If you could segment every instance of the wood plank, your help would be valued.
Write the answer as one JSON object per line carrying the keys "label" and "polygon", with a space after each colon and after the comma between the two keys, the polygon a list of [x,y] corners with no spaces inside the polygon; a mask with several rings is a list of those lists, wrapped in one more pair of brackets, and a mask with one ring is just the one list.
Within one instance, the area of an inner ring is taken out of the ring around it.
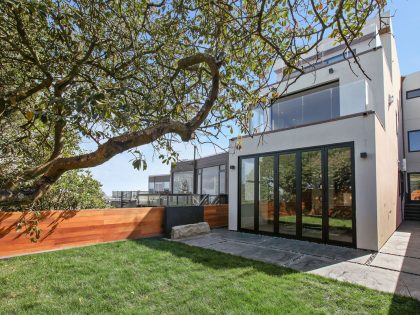
{"label": "wood plank", "polygon": [[[129,239],[162,235],[163,231],[164,207],[147,207],[143,208],[99,209],[93,209],[74,211],[63,211],[57,210],[41,211],[39,226],[41,230],[41,239],[35,244],[23,232],[17,233],[16,228],[18,222],[24,220],[30,220],[34,218],[34,213],[8,212],[0,212],[0,257],[9,256],[70,247],[86,245],[118,240]],[[211,227],[218,227],[227,225],[228,205],[212,205],[204,207],[204,217]]]}

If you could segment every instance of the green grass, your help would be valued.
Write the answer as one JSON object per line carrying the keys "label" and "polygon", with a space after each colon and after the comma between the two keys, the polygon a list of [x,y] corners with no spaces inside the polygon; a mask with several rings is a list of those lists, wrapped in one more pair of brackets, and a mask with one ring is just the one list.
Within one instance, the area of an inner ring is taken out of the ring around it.
{"label": "green grass", "polygon": [[126,241],[21,257],[0,261],[0,314],[99,314],[108,313],[165,314],[169,313],[186,314],[369,314],[420,314],[420,301],[383,293],[358,286],[328,279],[238,257],[157,239],[148,239],[139,241]]}

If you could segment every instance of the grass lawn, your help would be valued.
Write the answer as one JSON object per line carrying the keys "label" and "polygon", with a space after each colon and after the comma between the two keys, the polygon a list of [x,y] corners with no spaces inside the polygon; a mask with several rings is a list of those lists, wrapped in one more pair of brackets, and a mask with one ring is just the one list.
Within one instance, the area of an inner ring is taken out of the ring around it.
{"label": "grass lawn", "polygon": [[137,241],[126,241],[14,258],[0,261],[0,314],[22,313],[51,314],[73,314],[77,313],[92,314],[112,313],[161,314],[171,313],[186,314],[342,314],[420,314],[420,301],[379,292],[358,286],[340,282],[230,255],[157,239],[148,239]]}

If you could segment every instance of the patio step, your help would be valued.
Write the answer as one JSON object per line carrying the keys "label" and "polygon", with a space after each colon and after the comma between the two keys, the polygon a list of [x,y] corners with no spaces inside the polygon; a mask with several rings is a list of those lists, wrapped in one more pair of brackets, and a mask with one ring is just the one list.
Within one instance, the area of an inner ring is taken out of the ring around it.
{"label": "patio step", "polygon": [[407,220],[420,221],[420,204],[406,203],[404,207],[404,211],[405,215],[404,216],[405,220]]}

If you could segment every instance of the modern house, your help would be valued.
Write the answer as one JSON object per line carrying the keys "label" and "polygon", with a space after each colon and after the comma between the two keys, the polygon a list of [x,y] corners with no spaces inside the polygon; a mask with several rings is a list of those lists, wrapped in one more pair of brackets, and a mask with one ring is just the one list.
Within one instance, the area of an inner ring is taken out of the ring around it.
{"label": "modern house", "polygon": [[228,153],[221,153],[193,160],[184,160],[177,163],[171,169],[171,173],[166,175],[155,175],[149,176],[149,193],[154,194],[168,194],[172,195],[178,199],[183,198],[182,195],[194,195],[196,198],[184,203],[192,203],[199,202],[203,198],[207,198],[206,202],[215,203],[227,203],[228,179]]}
{"label": "modern house", "polygon": [[[420,73],[401,78],[391,18],[369,20],[363,31],[364,36],[352,43],[352,48],[367,76],[358,68],[344,44],[336,44],[331,40],[324,40],[314,54],[305,57],[305,74],[289,86],[281,98],[273,99],[267,111],[256,107],[251,124],[252,135],[230,140],[229,157],[229,229],[255,233],[266,234],[374,250],[379,250],[404,219],[404,201],[407,205],[407,216],[415,217],[420,211],[410,205],[420,199]],[[280,95],[288,83],[282,75],[285,64],[277,63],[277,83],[272,86]]]}
{"label": "modern house", "polygon": [[194,160],[179,161],[171,170],[171,191],[175,194],[183,193],[205,195],[223,195],[227,194],[228,188],[228,174],[227,172],[229,157],[228,153],[221,153]]}

